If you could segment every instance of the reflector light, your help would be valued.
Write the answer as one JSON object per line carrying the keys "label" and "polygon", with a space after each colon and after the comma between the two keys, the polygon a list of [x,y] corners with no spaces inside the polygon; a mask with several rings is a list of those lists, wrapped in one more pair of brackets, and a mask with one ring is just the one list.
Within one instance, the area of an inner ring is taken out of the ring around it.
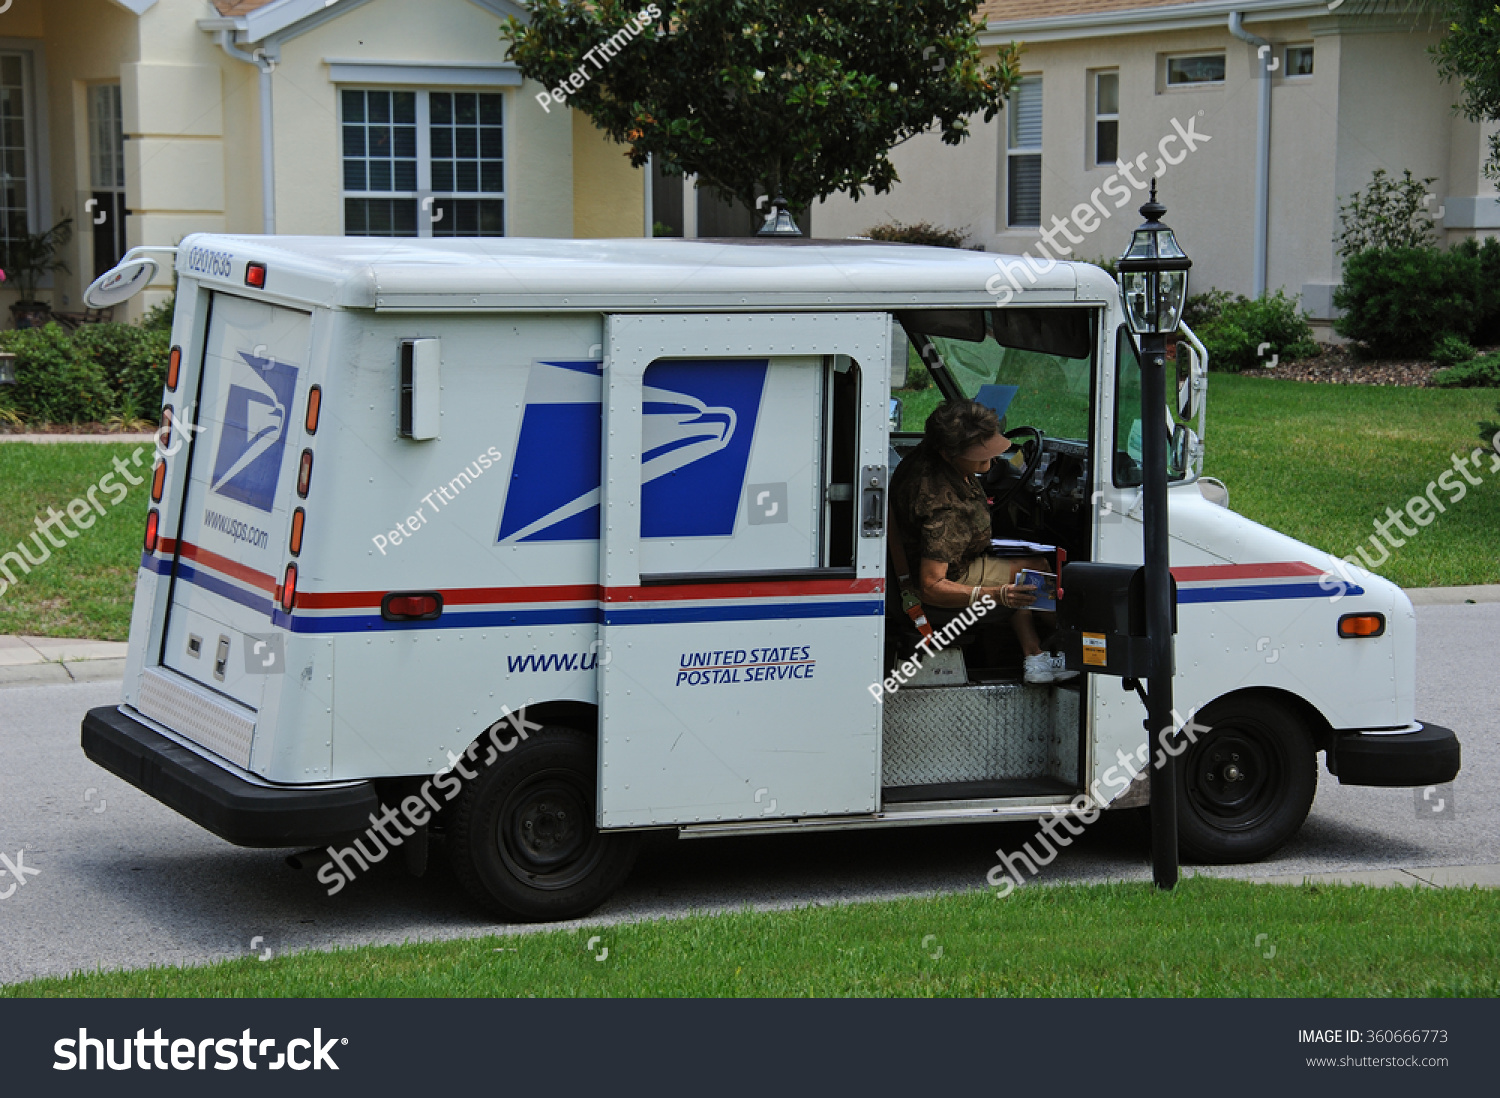
{"label": "reflector light", "polygon": [[293,512],[289,547],[291,554],[295,556],[299,555],[302,544],[305,521],[305,510],[299,506]]}
{"label": "reflector light", "polygon": [[294,608],[296,597],[297,565],[288,563],[281,588],[280,601],[283,610],[289,612]]}
{"label": "reflector light", "polygon": [[159,515],[157,509],[151,509],[148,514],[145,533],[144,546],[145,551],[150,553],[155,551],[158,538]]}
{"label": "reflector light", "polygon": [[178,383],[182,351],[180,346],[173,346],[170,351],[168,368],[166,380],[166,386],[169,391],[175,391]]}
{"label": "reflector light", "polygon": [[1381,636],[1385,630],[1385,619],[1382,613],[1355,613],[1342,616],[1338,622],[1338,635],[1342,638],[1369,638]]}
{"label": "reflector light", "polygon": [[321,402],[321,388],[315,385],[310,389],[305,420],[305,429],[309,435],[315,434],[318,426]]}
{"label": "reflector light", "polygon": [[166,464],[164,460],[160,460],[156,465],[153,476],[151,492],[151,498],[153,502],[160,502],[163,494],[166,469]]}
{"label": "reflector light", "polygon": [[441,594],[437,592],[415,592],[397,593],[393,592],[386,595],[382,600],[381,610],[383,618],[387,620],[433,620],[440,616],[443,604]]}
{"label": "reflector light", "polygon": [[300,497],[305,499],[309,492],[313,461],[312,450],[304,449],[301,455],[297,480],[297,492]]}
{"label": "reflector light", "polygon": [[249,286],[257,288],[264,288],[266,280],[266,266],[262,263],[247,263],[244,282]]}

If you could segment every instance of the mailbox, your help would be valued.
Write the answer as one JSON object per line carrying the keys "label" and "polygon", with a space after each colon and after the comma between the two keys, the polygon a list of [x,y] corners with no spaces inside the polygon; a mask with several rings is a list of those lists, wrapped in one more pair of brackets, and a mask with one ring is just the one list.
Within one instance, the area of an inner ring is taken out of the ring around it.
{"label": "mailbox", "polygon": [[[1058,602],[1059,627],[1068,669],[1131,678],[1146,678],[1151,670],[1147,629],[1145,568],[1129,565],[1078,562],[1065,564],[1060,578],[1061,596]],[[1171,580],[1172,634],[1177,632],[1177,600],[1175,579]]]}

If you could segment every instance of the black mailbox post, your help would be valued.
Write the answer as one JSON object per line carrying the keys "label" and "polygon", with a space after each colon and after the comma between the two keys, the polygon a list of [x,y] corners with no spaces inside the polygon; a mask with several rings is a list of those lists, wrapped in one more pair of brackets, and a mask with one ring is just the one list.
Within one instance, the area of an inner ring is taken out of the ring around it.
{"label": "black mailbox post", "polygon": [[[1146,592],[1146,567],[1081,562],[1065,564],[1060,577],[1061,597],[1058,602],[1059,625],[1068,669],[1145,680],[1152,673]],[[1171,633],[1177,632],[1176,584],[1170,581]]]}

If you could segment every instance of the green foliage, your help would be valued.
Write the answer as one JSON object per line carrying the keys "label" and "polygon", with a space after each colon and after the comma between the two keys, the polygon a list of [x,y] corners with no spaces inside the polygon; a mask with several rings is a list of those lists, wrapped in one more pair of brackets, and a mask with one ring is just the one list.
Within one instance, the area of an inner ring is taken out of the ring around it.
{"label": "green foliage", "polygon": [[1472,339],[1477,345],[1488,346],[1500,343],[1500,239],[1488,238],[1481,243],[1469,237],[1454,245],[1452,253],[1458,256],[1472,258],[1477,264],[1474,289],[1476,311],[1475,326]]}
{"label": "green foliage", "polygon": [[967,227],[959,229],[949,229],[927,221],[906,224],[895,219],[866,230],[863,235],[877,241],[952,248],[964,248],[969,238]]}
{"label": "green foliage", "polygon": [[1100,257],[1082,261],[1098,267],[1107,272],[1111,278],[1118,278],[1118,272],[1117,266],[1118,262],[1118,256],[1100,256]]}
{"label": "green foliage", "polygon": [[888,150],[933,128],[948,145],[963,141],[975,114],[990,122],[1019,78],[1019,49],[1003,45],[989,65],[981,61],[975,0],[930,0],[877,5],[866,0],[669,0],[643,7],[638,0],[601,0],[585,5],[563,0],[535,0],[526,25],[511,17],[502,34],[511,40],[507,53],[526,77],[566,95],[566,106],[580,110],[615,141],[628,145],[631,164],[642,167],[650,156],[670,175],[691,174],[754,211],[759,195],[784,196],[793,214],[834,193],[886,193],[898,179]]}
{"label": "green foliage", "polygon": [[1375,357],[1424,357],[1432,347],[1435,339],[1451,334],[1468,340],[1475,332],[1479,318],[1480,259],[1460,249],[1442,252],[1427,247],[1373,248],[1350,255],[1344,262],[1343,284],[1334,291],[1334,304],[1345,313],[1334,321],[1334,330],[1358,343],[1365,354]]}
{"label": "green foliage", "polygon": [[1241,295],[1213,288],[1203,293],[1189,296],[1185,303],[1181,321],[1196,333],[1204,325],[1220,316],[1226,306],[1233,302],[1246,302],[1248,299]]}
{"label": "green foliage", "polygon": [[14,282],[19,292],[19,302],[35,302],[38,282],[41,278],[55,271],[68,272],[67,264],[56,255],[58,249],[66,245],[72,238],[72,219],[66,217],[42,233],[22,233],[12,237],[4,247],[4,270],[7,281]]}
{"label": "green foliage", "polygon": [[1430,354],[1432,361],[1437,365],[1444,368],[1452,367],[1474,359],[1477,353],[1476,349],[1461,337],[1449,334],[1442,337],[1434,346]]}
{"label": "green foliage", "polygon": [[154,418],[161,406],[169,351],[170,332],[118,323],[82,325],[73,335],[74,342],[99,365],[105,379],[116,399],[116,407],[125,419]]}
{"label": "green foliage", "polygon": [[[1448,33],[1432,50],[1441,76],[1445,81],[1460,80],[1462,92],[1460,109],[1472,121],[1480,122],[1500,119],[1500,11],[1493,0],[1445,0],[1444,12],[1448,19]],[[1490,154],[1485,167],[1486,174],[1493,178],[1500,178],[1500,131],[1490,134]]]}
{"label": "green foliage", "polygon": [[1298,299],[1279,289],[1254,301],[1239,297],[1230,301],[1226,293],[1221,300],[1206,303],[1205,310],[1217,304],[1219,310],[1194,330],[1208,351],[1210,366],[1216,370],[1236,371],[1268,365],[1273,355],[1287,361],[1315,356],[1321,350],[1313,338],[1307,315],[1298,308]]}
{"label": "green foliage", "polygon": [[175,291],[173,296],[147,310],[139,323],[142,328],[151,331],[164,331],[170,333],[175,307]]}
{"label": "green foliage", "polygon": [[71,423],[102,420],[113,410],[114,400],[99,364],[54,322],[41,327],[0,332],[0,349],[16,354],[16,382],[7,396],[8,404],[27,421]]}
{"label": "green foliage", "polygon": [[1477,388],[1481,387],[1500,388],[1500,351],[1477,357],[1434,373],[1431,379],[1435,385],[1445,388]]}
{"label": "green foliage", "polygon": [[1404,171],[1402,180],[1398,181],[1386,175],[1384,169],[1376,169],[1367,191],[1354,193],[1340,209],[1340,231],[1336,239],[1340,255],[1345,256],[1373,248],[1430,247],[1435,243],[1431,213],[1426,204],[1434,178],[1413,179],[1410,170]]}

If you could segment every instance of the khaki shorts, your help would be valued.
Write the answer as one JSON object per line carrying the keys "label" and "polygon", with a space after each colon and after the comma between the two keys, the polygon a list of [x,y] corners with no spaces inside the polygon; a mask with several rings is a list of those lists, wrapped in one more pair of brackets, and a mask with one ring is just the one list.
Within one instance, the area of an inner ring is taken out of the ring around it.
{"label": "khaki shorts", "polygon": [[[975,559],[955,581],[967,587],[997,587],[1011,582],[1011,560],[986,555]],[[951,622],[965,612],[966,608],[954,608],[936,607],[928,605],[925,609],[929,624],[936,630],[942,630]],[[986,611],[979,621],[965,630],[965,635],[984,628],[991,623],[1008,622],[1013,611],[996,605],[995,609]],[[955,643],[967,643],[969,638],[965,636]],[[983,609],[980,603],[977,608]]]}

